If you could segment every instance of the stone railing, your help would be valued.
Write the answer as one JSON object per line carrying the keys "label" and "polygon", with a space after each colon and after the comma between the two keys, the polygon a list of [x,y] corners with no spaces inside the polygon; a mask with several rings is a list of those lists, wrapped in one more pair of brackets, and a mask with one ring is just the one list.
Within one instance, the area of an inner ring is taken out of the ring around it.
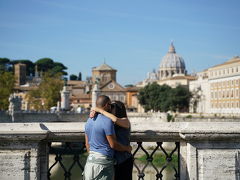
{"label": "stone railing", "polygon": [[40,111],[17,111],[12,114],[11,114],[8,112],[4,111],[0,111],[0,123],[8,123],[12,122],[17,123],[24,123],[43,122],[85,122],[89,115],[89,113],[79,113],[68,111],[64,112],[60,112]]}
{"label": "stone railing", "polygon": [[[240,123],[234,122],[201,122],[197,123],[150,123],[142,124],[132,123],[131,142],[180,142],[179,157],[179,167],[180,179],[202,180],[209,179],[240,179],[240,159],[239,155],[240,149]],[[49,142],[84,142],[84,123],[2,123],[0,127],[0,176],[2,180],[21,179],[27,180],[30,179],[39,179],[43,180],[48,179],[49,159]]]}

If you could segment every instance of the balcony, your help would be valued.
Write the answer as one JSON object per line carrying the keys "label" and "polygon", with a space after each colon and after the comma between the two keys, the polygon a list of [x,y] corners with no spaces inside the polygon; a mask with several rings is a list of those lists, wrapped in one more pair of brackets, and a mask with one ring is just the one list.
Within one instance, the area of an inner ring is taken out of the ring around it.
{"label": "balcony", "polygon": [[[133,179],[179,179],[183,180],[188,179],[240,179],[240,123],[236,122],[196,122],[188,123],[180,122],[178,123],[148,123],[144,124],[138,123],[133,123],[132,126],[131,138],[135,160]],[[79,169],[79,179],[84,166],[84,157],[86,155],[83,143],[84,141],[84,122],[77,123],[2,123],[0,129],[0,173],[1,179],[22,179],[26,180],[31,179],[53,179],[57,169],[61,169],[60,176],[61,179],[74,179],[73,169]],[[67,155],[71,160],[67,166],[63,160]],[[161,157],[159,160],[157,154]]]}

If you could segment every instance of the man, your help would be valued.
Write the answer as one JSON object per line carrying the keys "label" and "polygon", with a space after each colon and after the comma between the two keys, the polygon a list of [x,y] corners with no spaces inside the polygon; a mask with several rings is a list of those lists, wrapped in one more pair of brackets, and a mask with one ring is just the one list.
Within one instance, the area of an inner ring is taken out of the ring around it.
{"label": "man", "polygon": [[[89,118],[85,126],[85,140],[87,149],[89,153],[85,167],[84,172],[84,180],[112,180],[114,172],[114,160],[113,158],[114,154],[114,150],[131,152],[131,146],[125,146],[117,142],[116,139],[114,127],[112,120],[101,114],[97,114],[96,118]],[[97,107],[106,111],[111,111],[111,102],[108,96],[101,95],[97,98],[96,105]]]}

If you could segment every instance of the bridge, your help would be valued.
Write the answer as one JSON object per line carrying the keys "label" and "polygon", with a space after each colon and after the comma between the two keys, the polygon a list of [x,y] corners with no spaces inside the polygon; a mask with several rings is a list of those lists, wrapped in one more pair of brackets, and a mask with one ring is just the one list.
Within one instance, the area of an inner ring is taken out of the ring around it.
{"label": "bridge", "polygon": [[[172,170],[171,178],[185,180],[228,179],[240,180],[240,122],[156,122],[141,124],[134,122],[131,129],[131,139],[133,148],[133,152],[135,159],[135,179],[149,179],[146,172],[150,167],[155,174],[150,179],[164,179],[168,175],[164,172],[168,169]],[[0,130],[0,176],[2,180],[21,179],[27,180],[34,179],[40,180],[51,179],[53,174],[53,168],[58,165],[64,172],[62,179],[72,179],[72,170],[76,165],[79,170],[79,177],[84,166],[81,157],[85,155],[84,138],[84,122],[78,122],[56,123],[48,122],[50,123],[1,123]],[[62,157],[67,154],[71,154],[73,157],[69,167],[64,165]],[[156,161],[165,161],[156,165],[155,154],[159,154],[164,158]],[[49,157],[54,157],[52,162]],[[137,161],[141,161],[141,163],[136,163]]]}

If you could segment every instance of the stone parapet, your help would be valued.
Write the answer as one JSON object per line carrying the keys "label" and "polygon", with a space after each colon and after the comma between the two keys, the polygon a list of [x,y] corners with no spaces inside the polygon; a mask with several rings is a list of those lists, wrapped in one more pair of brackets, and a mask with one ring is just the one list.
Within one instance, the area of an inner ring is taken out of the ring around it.
{"label": "stone parapet", "polygon": [[[239,158],[237,155],[240,151],[240,123],[236,122],[182,122],[158,123],[156,122],[143,124],[134,122],[131,128],[131,141],[136,142],[180,142],[181,175],[181,179],[197,179],[201,180],[206,179],[235,179],[240,171],[239,162]],[[45,179],[47,176],[48,162],[48,149],[47,142],[65,142],[84,141],[84,122],[75,122],[71,123],[1,123],[0,130],[0,175],[1,179],[24,179]]]}

